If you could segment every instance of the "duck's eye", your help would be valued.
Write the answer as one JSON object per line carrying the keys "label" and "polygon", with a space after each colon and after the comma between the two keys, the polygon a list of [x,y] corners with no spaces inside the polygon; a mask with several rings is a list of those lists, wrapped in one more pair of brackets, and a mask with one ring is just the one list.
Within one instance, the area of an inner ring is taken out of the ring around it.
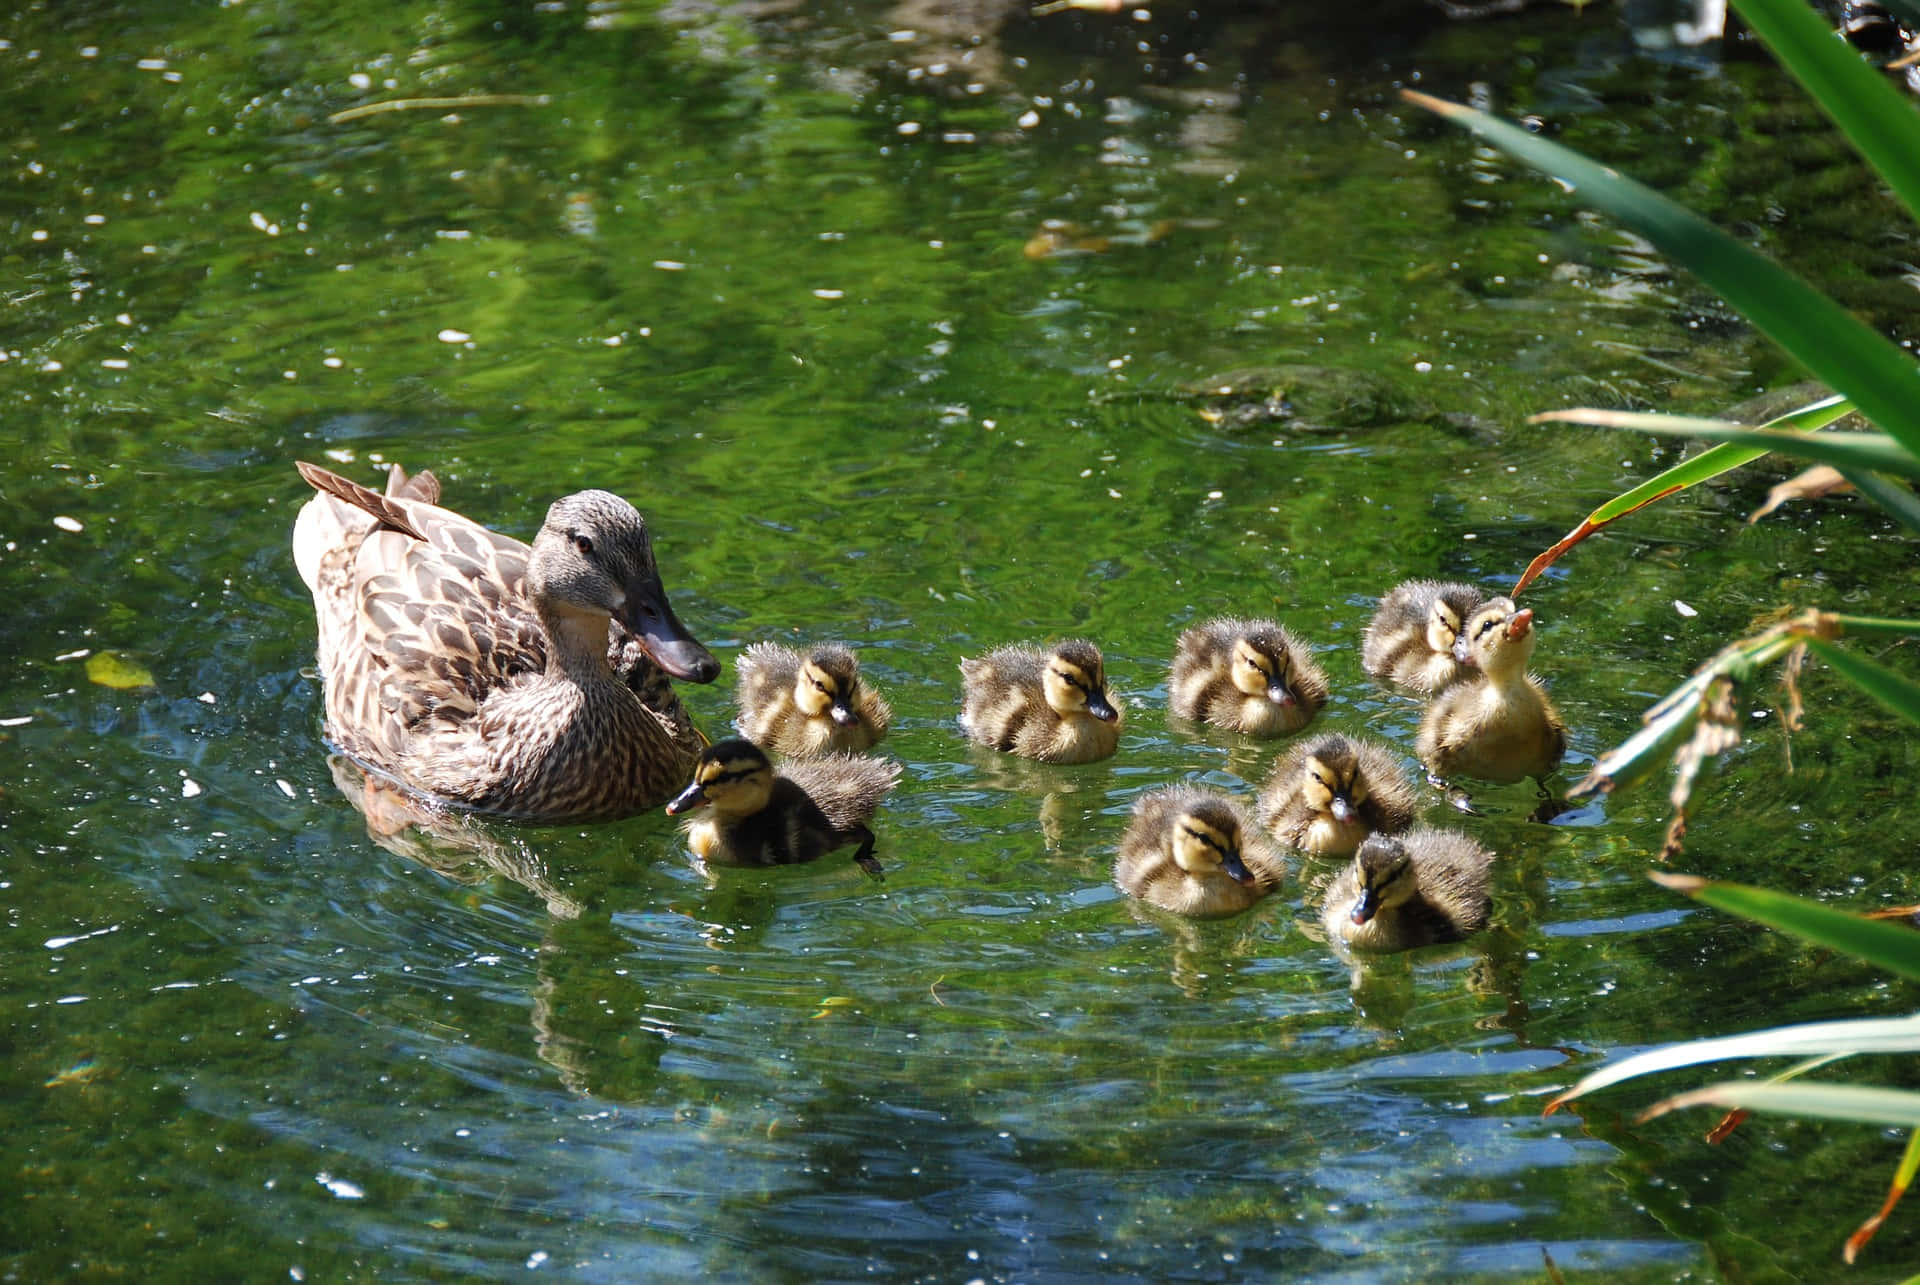
{"label": "duck's eye", "polygon": [[584,534],[574,533],[571,538],[576,551],[583,556],[591,556],[595,550],[592,540]]}

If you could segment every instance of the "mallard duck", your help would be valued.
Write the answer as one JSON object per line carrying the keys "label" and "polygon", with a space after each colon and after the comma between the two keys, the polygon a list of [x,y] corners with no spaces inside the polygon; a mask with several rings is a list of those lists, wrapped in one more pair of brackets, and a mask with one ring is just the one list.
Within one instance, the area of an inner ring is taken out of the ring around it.
{"label": "mallard duck", "polygon": [[1253,737],[1275,737],[1294,733],[1311,722],[1329,695],[1327,679],[1308,648],[1276,622],[1220,618],[1189,628],[1180,636],[1170,674],[1170,709],[1176,716],[1209,723]]}
{"label": "mallard duck", "polygon": [[750,645],[736,661],[738,728],[747,740],[789,757],[810,757],[838,751],[853,752],[868,749],[886,734],[892,714],[886,701],[861,679],[855,654],[841,645],[819,645],[804,654],[769,641]]}
{"label": "mallard duck", "polygon": [[1406,828],[1413,821],[1416,799],[1414,788],[1391,751],[1373,741],[1329,732],[1297,746],[1277,760],[1259,794],[1255,809],[1265,827],[1285,844],[1307,853],[1342,856],[1352,853],[1366,835],[1376,832],[1392,833]]}
{"label": "mallard duck", "polygon": [[1464,834],[1422,826],[1397,836],[1373,835],[1361,843],[1348,867],[1327,888],[1322,921],[1330,937],[1358,951],[1390,952],[1460,940],[1486,927],[1491,909],[1489,886],[1493,854]]}
{"label": "mallard duck", "polygon": [[1177,914],[1205,918],[1229,915],[1246,909],[1277,886],[1282,875],[1279,857],[1246,821],[1237,802],[1218,791],[1185,784],[1158,789],[1139,798],[1120,842],[1114,870],[1114,883],[1127,894]]}
{"label": "mallard duck", "polygon": [[1470,675],[1437,695],[1426,711],[1415,742],[1418,755],[1436,781],[1458,775],[1502,784],[1530,776],[1543,779],[1560,761],[1566,749],[1566,729],[1539,681],[1525,669],[1534,647],[1533,614],[1505,597],[1494,597],[1468,618],[1455,645],[1456,659],[1475,667]]}
{"label": "mallard duck", "polygon": [[292,536],[296,562],[314,597],[329,740],[341,751],[420,794],[473,810],[550,822],[612,817],[656,807],[671,797],[693,765],[700,739],[666,679],[712,682],[720,665],[675,617],[661,584],[644,520],[630,503],[603,490],[582,491],[554,502],[531,548],[437,505],[438,482],[392,469],[385,496],[312,464],[299,463],[300,473],[319,492],[302,507]]}
{"label": "mallard duck", "polygon": [[665,807],[670,816],[705,807],[710,811],[686,822],[689,848],[707,864],[755,867],[809,862],[850,843],[860,844],[853,858],[871,877],[882,878],[882,867],[872,855],[876,840],[868,825],[883,798],[893,789],[903,768],[895,761],[843,754],[787,763],[777,775],[763,750],[745,739],[731,738],[713,744],[700,753],[690,784]]}
{"label": "mallard duck", "polygon": [[963,689],[962,727],[973,740],[989,747],[1052,763],[1083,763],[1104,759],[1116,752],[1123,708],[1106,687],[1101,653],[1092,643],[1070,639],[1056,644],[1046,651],[1019,645],[1002,646],[981,657],[962,659]]}
{"label": "mallard duck", "polygon": [[1362,664],[1367,672],[1387,682],[1421,693],[1433,693],[1446,687],[1468,673],[1467,665],[1454,657],[1454,645],[1463,624],[1486,599],[1480,590],[1468,584],[1415,579],[1401,583],[1384,596],[1362,639]]}

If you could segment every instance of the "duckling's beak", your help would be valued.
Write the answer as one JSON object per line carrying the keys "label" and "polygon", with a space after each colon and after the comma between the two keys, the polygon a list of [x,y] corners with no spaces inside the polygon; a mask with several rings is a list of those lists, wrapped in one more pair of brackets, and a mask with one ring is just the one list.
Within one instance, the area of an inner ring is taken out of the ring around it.
{"label": "duckling's beak", "polygon": [[1251,886],[1257,882],[1257,876],[1246,866],[1238,851],[1229,851],[1223,855],[1222,868],[1228,875],[1242,885]]}
{"label": "duckling's beak", "polygon": [[1452,656],[1456,664],[1472,667],[1474,663],[1468,637],[1464,631],[1455,637],[1451,650]]}
{"label": "duckling's beak", "polygon": [[675,816],[703,805],[709,801],[701,782],[696,780],[687,786],[684,791],[664,806],[668,816]]}
{"label": "duckling's beak", "polygon": [[1349,823],[1355,819],[1355,812],[1352,804],[1348,796],[1342,793],[1333,795],[1329,804],[1329,810],[1335,820],[1341,823]]}
{"label": "duckling's beak", "polygon": [[649,576],[627,586],[626,601],[619,613],[619,620],[634,632],[648,656],[672,678],[699,683],[712,682],[720,674],[720,665],[716,658],[690,634],[674,613],[657,578]]}
{"label": "duckling's beak", "polygon": [[1533,614],[1530,609],[1522,609],[1514,614],[1509,620],[1506,627],[1506,636],[1509,641],[1517,641],[1525,637],[1530,630]]}
{"label": "duckling's beak", "polygon": [[859,722],[858,716],[845,696],[837,696],[829,705],[829,715],[834,723],[843,727],[853,727]]}
{"label": "duckling's beak", "polygon": [[1293,704],[1293,695],[1282,679],[1276,676],[1269,678],[1266,695],[1269,700],[1276,705],[1284,707]]}
{"label": "duckling's beak", "polygon": [[1378,895],[1373,888],[1363,888],[1355,902],[1350,914],[1350,921],[1357,925],[1365,925],[1377,914],[1380,904]]}
{"label": "duckling's beak", "polygon": [[1087,712],[1100,721],[1113,722],[1118,719],[1118,712],[1108,699],[1104,687],[1088,692],[1086,700]]}

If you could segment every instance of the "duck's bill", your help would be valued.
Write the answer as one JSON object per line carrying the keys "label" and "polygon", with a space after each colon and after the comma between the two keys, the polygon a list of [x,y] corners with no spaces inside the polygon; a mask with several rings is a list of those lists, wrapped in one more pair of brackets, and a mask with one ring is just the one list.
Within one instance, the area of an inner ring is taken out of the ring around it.
{"label": "duck's bill", "polygon": [[1257,877],[1245,864],[1239,853],[1230,851],[1223,858],[1222,867],[1227,874],[1242,885],[1251,886],[1257,882]]}
{"label": "duck's bill", "polygon": [[829,707],[829,715],[834,723],[843,727],[851,727],[856,725],[859,721],[858,715],[848,703],[843,700],[834,700]]}
{"label": "duck's bill", "polygon": [[1284,682],[1276,680],[1269,683],[1266,695],[1270,702],[1283,707],[1292,705],[1294,701],[1293,695]]}
{"label": "duck's bill", "polygon": [[672,678],[699,683],[712,682],[720,674],[720,665],[716,658],[690,634],[671,609],[663,589],[656,583],[630,586],[621,620],[637,637],[648,656]]}
{"label": "duck's bill", "polygon": [[1506,630],[1507,637],[1511,641],[1517,641],[1525,636],[1530,631],[1533,615],[1531,609],[1522,609],[1514,614],[1507,623]]}
{"label": "duck's bill", "polygon": [[1355,818],[1355,811],[1351,802],[1346,796],[1337,794],[1332,797],[1329,803],[1329,811],[1335,820],[1343,824],[1352,822]]}
{"label": "duck's bill", "polygon": [[1352,924],[1363,925],[1371,921],[1379,909],[1378,895],[1371,889],[1362,889],[1349,915]]}
{"label": "duck's bill", "polygon": [[1086,706],[1088,713],[1100,721],[1111,722],[1117,721],[1119,714],[1104,692],[1096,691],[1088,695]]}
{"label": "duck's bill", "polygon": [[683,792],[665,805],[665,813],[670,816],[675,816],[705,804],[708,800],[701,783],[696,781],[688,786]]}

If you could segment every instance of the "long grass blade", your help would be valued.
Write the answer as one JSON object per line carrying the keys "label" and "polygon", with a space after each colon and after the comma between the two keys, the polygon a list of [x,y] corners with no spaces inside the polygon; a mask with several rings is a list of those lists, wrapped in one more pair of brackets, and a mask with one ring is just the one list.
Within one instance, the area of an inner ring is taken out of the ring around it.
{"label": "long grass blade", "polygon": [[1664,1046],[1623,1059],[1591,1073],[1546,1104],[1542,1114],[1550,1114],[1565,1103],[1642,1076],[1723,1060],[1768,1057],[1811,1057],[1920,1052],[1920,1014],[1895,1019],[1865,1019],[1811,1023]]}
{"label": "long grass blade", "polygon": [[1859,54],[1836,36],[1828,22],[1800,0],[1733,0],[1735,8],[1784,66],[1801,82],[1866,160],[1885,179],[1908,210],[1920,217],[1920,115],[1890,80],[1863,62]]}
{"label": "long grass blade", "polygon": [[1907,1147],[1882,1207],[1849,1237],[1843,1249],[1843,1260],[1851,1266],[1859,1252],[1878,1231],[1920,1171],[1920,1129],[1909,1134]]}
{"label": "long grass blade", "polygon": [[1807,642],[1810,649],[1838,673],[1866,692],[1887,709],[1913,723],[1920,724],[1920,684],[1900,673],[1876,661],[1859,655],[1829,640],[1810,637]]}
{"label": "long grass blade", "polygon": [[1855,489],[1878,505],[1910,530],[1920,534],[1920,498],[1911,490],[1890,479],[1868,472],[1847,469],[1841,471],[1845,478]]}
{"label": "long grass blade", "polygon": [[1750,1110],[1786,1112],[1795,1115],[1900,1127],[1920,1127],[1920,1092],[1873,1086],[1738,1081],[1718,1083],[1670,1097],[1648,1107],[1637,1119],[1646,1121],[1675,1110],[1704,1105]]}
{"label": "long grass blade", "polygon": [[1883,472],[1920,479],[1920,452],[1911,451],[1886,433],[1831,432],[1814,435],[1753,428],[1710,419],[1619,411],[1585,410],[1555,413],[1557,419],[1601,427],[1647,432],[1665,436],[1682,436],[1752,447],[1772,452],[1829,463],[1841,468]]}
{"label": "long grass blade", "polygon": [[[1567,535],[1530,561],[1511,594],[1517,598],[1527,586],[1567,551],[1607,525],[1651,503],[1761,458],[1766,450],[1723,443],[1663,470],[1660,474],[1599,506]],[[1854,412],[1855,406],[1843,397],[1830,396],[1768,421],[1761,427],[1808,432],[1822,429]],[[1588,412],[1577,410],[1561,412],[1549,412],[1531,417],[1530,422],[1543,422]]]}
{"label": "long grass blade", "polygon": [[1698,877],[1651,872],[1648,876],[1661,885],[1715,907],[1793,934],[1808,941],[1829,947],[1911,980],[1920,980],[1920,933],[1892,922],[1870,919],[1820,903],[1760,887],[1702,879]]}
{"label": "long grass blade", "polygon": [[[1402,90],[1403,98],[1465,127],[1528,164],[1572,187],[1577,198],[1647,238],[1674,262],[1692,271],[1748,320],[1832,388],[1851,399],[1870,420],[1920,455],[1920,363],[1823,293],[1674,202],[1623,175],[1504,120],[1410,90]],[[1833,42],[1831,32],[1818,38]]]}

